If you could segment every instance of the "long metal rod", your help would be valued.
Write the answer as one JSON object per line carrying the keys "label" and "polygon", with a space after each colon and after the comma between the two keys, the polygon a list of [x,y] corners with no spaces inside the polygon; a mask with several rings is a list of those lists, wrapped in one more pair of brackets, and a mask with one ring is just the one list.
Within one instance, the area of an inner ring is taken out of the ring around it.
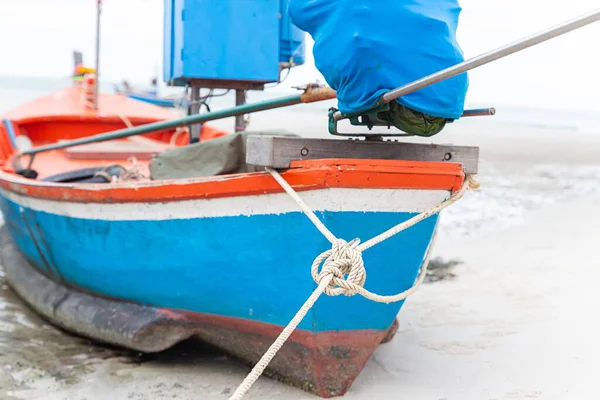
{"label": "long metal rod", "polygon": [[[574,30],[600,20],[600,8],[573,19],[512,43],[483,54],[443,70],[420,79],[398,88],[385,93],[382,97],[386,103],[413,92],[436,83],[455,76],[480,66],[507,56]],[[343,114],[337,111],[334,115],[335,120],[340,120],[344,118]]]}
{"label": "long metal rod", "polygon": [[209,121],[241,115],[248,113],[261,111],[298,104],[303,102],[303,94],[297,94],[276,99],[259,102],[207,113],[194,115],[183,118],[141,125],[136,127],[123,129],[79,139],[72,140],[36,147],[23,151],[20,155],[32,155],[47,151],[76,146],[86,144],[118,139],[154,132],[172,129],[183,125],[202,123]]}
{"label": "long metal rod", "polygon": [[597,10],[550,28],[528,37],[496,49],[434,74],[388,92],[383,95],[384,102],[389,102],[409,93],[438,82],[455,76],[472,69],[512,54],[556,37],[600,20],[600,9]]}
{"label": "long metal rod", "polygon": [[490,107],[492,108],[477,109],[465,110],[464,111],[461,117],[467,117],[484,116],[495,115],[496,111],[494,107]]}
{"label": "long metal rod", "polygon": [[[329,88],[321,88],[309,93],[288,96],[278,99],[265,101],[179,119],[148,124],[78,139],[32,148],[19,154],[24,155],[31,155],[46,151],[70,147],[85,144],[118,139],[153,132],[170,129],[189,124],[203,123],[208,121],[298,104],[304,102],[312,102],[335,98],[335,92]],[[409,93],[503,57],[600,20],[600,8],[589,13],[529,37],[471,59],[384,94],[384,99],[388,102]],[[496,112],[492,108],[480,114],[480,110],[472,115],[489,115]],[[345,117],[338,111],[334,116],[337,121]]]}
{"label": "long metal rod", "polygon": [[96,42],[96,58],[95,63],[96,61],[95,71],[96,75],[94,93],[94,108],[97,109],[99,108],[98,102],[99,80],[99,71],[100,49],[100,19],[102,4],[102,0],[97,0],[97,11]]}

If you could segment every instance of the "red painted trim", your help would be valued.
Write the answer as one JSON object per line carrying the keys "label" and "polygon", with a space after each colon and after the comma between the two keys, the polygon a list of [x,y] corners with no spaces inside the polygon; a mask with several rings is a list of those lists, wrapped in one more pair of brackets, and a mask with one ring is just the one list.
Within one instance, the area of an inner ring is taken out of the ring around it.
{"label": "red painted trim", "polygon": [[[33,197],[62,201],[116,203],[141,202],[162,202],[275,193],[284,191],[268,172],[249,173],[203,178],[154,181],[141,183],[109,184],[62,184],[29,180],[20,176],[0,171],[0,187],[15,193]],[[464,179],[464,173],[459,163],[374,160],[330,159],[326,160],[294,162],[291,169],[282,173],[283,178],[298,191],[328,188],[356,188],[423,189],[456,191],[460,188]]]}
{"label": "red painted trim", "polygon": [[99,92],[99,99],[100,111],[85,107],[81,97],[83,86],[69,86],[29,102],[7,112],[3,118],[8,118],[20,125],[43,122],[64,122],[83,121],[87,122],[116,121],[122,122],[119,115],[124,115],[134,123],[141,123],[174,118],[175,114],[169,110],[158,106],[131,99],[124,95]]}
{"label": "red painted trim", "polygon": [[[12,173],[8,165],[6,171],[0,171],[0,187],[22,195],[60,201],[110,203],[137,202],[165,202],[195,199],[252,195],[282,192],[280,185],[266,172],[241,174],[204,178],[153,181],[140,183],[110,184],[60,184],[26,179]],[[459,190],[464,178],[461,164],[453,163],[374,160],[331,159],[293,162],[292,167],[281,174],[297,191],[327,188],[369,188]],[[61,138],[85,136],[94,133],[97,128],[103,130],[109,121],[121,122],[119,115],[126,115],[132,123],[173,118],[173,114],[158,107],[117,95],[100,94],[101,112],[86,108],[80,98],[82,88],[78,86],[67,88],[29,103],[9,112],[5,117],[13,120],[26,131],[27,126],[31,131],[30,139],[53,141],[60,139],[52,136],[60,133]],[[59,121],[68,121],[74,123],[57,130],[52,128]],[[44,124],[33,123],[43,119]]]}
{"label": "red painted trim", "polygon": [[[325,398],[341,396],[346,393],[375,350],[390,333],[389,329],[383,330],[353,330],[316,332],[295,329],[268,367],[268,370],[288,383]],[[284,328],[281,326],[255,321],[209,314],[174,310],[156,309],[157,313],[179,325],[187,326],[199,338],[220,348],[233,355],[254,365]],[[394,329],[393,323],[390,329]]]}
{"label": "red painted trim", "polygon": [[[237,332],[250,333],[255,333],[269,337],[277,337],[284,328],[279,325],[247,319],[237,318],[213,314],[192,312],[190,311],[162,308],[156,308],[157,313],[162,316],[171,320],[192,325],[199,323],[204,323],[218,326],[233,330]],[[375,337],[380,341],[389,329],[381,330],[342,330],[314,332],[297,328],[293,334],[293,341],[301,344],[308,348],[314,349],[318,346],[313,340],[315,336],[318,336],[326,342],[335,345],[336,338],[356,343],[359,346],[370,343]]]}

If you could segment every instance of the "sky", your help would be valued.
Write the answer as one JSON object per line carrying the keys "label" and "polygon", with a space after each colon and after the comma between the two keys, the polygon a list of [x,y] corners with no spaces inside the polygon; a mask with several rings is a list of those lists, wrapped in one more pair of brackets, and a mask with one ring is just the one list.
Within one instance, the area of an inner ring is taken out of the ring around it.
{"label": "sky", "polygon": [[[486,106],[506,105],[535,108],[577,109],[600,112],[600,55],[598,51],[600,39],[600,22],[588,26],[495,62],[470,71],[470,87],[467,98],[467,105]],[[83,51],[85,64],[93,65],[95,61],[96,0],[0,0],[0,75],[63,77],[70,75],[72,67],[72,49]],[[162,77],[163,28],[163,0],[103,0],[101,27],[101,53],[100,73],[101,79],[116,81],[148,82],[154,74]],[[470,58],[600,7],[600,0],[461,0],[462,11],[458,31],[458,39],[466,58]],[[307,35],[306,65],[295,68],[279,89],[323,79],[314,66],[311,37]]]}

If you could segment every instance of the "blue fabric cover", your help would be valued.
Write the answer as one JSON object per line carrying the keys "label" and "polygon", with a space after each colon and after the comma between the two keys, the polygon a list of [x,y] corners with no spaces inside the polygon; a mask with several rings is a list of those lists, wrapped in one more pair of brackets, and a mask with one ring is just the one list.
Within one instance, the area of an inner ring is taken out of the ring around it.
{"label": "blue fabric cover", "polygon": [[[316,66],[331,87],[337,91],[339,109],[343,114],[372,108],[382,93],[464,61],[462,50],[456,41],[456,31],[461,8],[457,0],[291,0],[288,4],[288,14],[295,25],[310,34],[315,42],[313,52]],[[439,117],[457,119],[462,115],[468,84],[467,73],[438,83],[398,99],[399,103],[420,112]]]}

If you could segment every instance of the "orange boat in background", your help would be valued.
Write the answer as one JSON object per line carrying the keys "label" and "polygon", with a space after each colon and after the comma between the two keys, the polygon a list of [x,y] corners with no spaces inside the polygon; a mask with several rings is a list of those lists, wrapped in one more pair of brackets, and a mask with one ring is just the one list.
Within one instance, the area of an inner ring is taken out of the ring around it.
{"label": "orange boat in background", "polygon": [[[130,127],[173,119],[179,117],[174,112],[161,107],[128,98],[122,95],[106,93],[99,93],[97,110],[86,98],[86,91],[90,89],[85,85],[73,85],[40,98],[16,108],[3,115],[0,127],[0,164],[4,168],[12,169],[6,162],[17,149],[21,151],[29,147],[79,138]],[[129,138],[75,147],[64,151],[55,151],[38,155],[35,162],[40,178],[63,171],[66,163],[71,168],[98,167],[113,164],[117,162],[131,166],[138,160],[146,160],[167,149],[189,143],[188,128],[178,128]],[[228,133],[204,124],[201,131],[201,141],[226,135]]]}

